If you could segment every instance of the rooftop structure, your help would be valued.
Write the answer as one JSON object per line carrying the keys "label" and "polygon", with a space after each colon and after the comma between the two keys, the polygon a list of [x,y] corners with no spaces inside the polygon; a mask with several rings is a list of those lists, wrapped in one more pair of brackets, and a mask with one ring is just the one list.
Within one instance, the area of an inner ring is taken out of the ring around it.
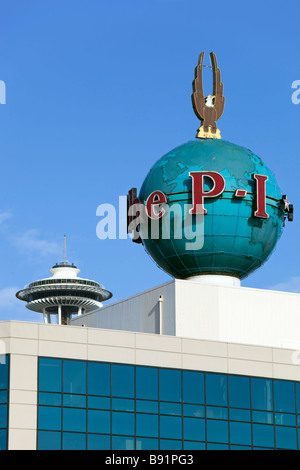
{"label": "rooftop structure", "polygon": [[195,139],[173,149],[160,158],[151,168],[140,189],[138,199],[140,209],[145,208],[145,216],[141,217],[139,240],[158,266],[176,279],[199,279],[204,276],[209,277],[215,282],[215,276],[228,277],[227,282],[237,286],[239,282],[264,264],[273,251],[281,235],[286,220],[293,220],[293,207],[282,192],[274,175],[261,158],[245,147],[222,140],[215,121],[223,114],[224,103],[223,88],[215,55],[211,53],[213,76],[213,93],[207,101],[203,94],[202,73],[204,52],[201,52],[196,70],[192,98],[194,111],[202,123]]}
{"label": "rooftop structure", "polygon": [[102,302],[112,297],[112,293],[107,290],[97,282],[82,278],[77,277],[80,270],[73,264],[69,264],[66,258],[66,237],[64,237],[64,252],[63,261],[54,265],[49,272],[53,275],[51,277],[36,281],[31,283],[23,289],[16,293],[17,298],[27,302],[26,307],[29,309],[43,314],[45,323],[51,323],[51,316],[55,316],[58,324],[64,325],[69,324],[70,318],[74,315],[79,315],[93,311],[102,307]]}
{"label": "rooftop structure", "polygon": [[[214,83],[213,94],[204,97],[201,78],[204,53],[201,52],[195,76],[192,99],[194,110],[201,121],[196,140],[178,147],[164,156],[153,166],[141,187],[138,199],[135,187],[129,193],[129,202],[137,203],[144,216],[127,231],[134,232],[133,240],[143,245],[158,266],[175,278],[169,282],[102,308],[100,303],[113,295],[96,282],[77,277],[79,270],[66,260],[66,239],[64,239],[64,259],[50,270],[52,277],[36,281],[17,293],[18,298],[27,302],[27,308],[44,314],[45,324],[9,321],[0,323],[0,449],[77,450],[167,450],[174,451],[253,449],[300,449],[300,294],[241,287],[240,281],[260,267],[268,258],[279,240],[285,221],[293,219],[293,207],[281,192],[273,174],[260,158],[247,149],[222,140],[216,124],[224,109],[223,87],[215,56],[211,54]],[[49,324],[52,315],[56,315],[58,325]]]}

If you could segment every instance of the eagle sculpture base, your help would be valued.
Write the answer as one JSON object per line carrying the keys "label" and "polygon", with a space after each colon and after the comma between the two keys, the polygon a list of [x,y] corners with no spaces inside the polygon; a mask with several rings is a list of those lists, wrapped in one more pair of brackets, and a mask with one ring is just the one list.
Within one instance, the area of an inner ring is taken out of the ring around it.
{"label": "eagle sculpture base", "polygon": [[221,139],[221,134],[219,129],[217,127],[215,133],[212,132],[212,130],[211,126],[208,127],[208,131],[204,131],[204,126],[201,126],[197,131],[196,137],[198,138],[205,139]]}

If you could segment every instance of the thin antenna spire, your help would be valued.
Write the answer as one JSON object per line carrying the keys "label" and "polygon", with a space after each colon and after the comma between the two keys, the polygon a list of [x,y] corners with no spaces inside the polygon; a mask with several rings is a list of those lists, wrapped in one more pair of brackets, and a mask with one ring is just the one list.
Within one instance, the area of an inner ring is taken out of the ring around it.
{"label": "thin antenna spire", "polygon": [[67,262],[66,253],[66,235],[64,235],[64,241],[63,256],[63,262],[65,263]]}

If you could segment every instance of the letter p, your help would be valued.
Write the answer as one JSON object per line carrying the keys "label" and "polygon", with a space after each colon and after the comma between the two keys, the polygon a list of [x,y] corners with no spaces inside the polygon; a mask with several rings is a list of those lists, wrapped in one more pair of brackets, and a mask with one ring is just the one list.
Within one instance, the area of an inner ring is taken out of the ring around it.
{"label": "letter p", "polygon": [[[204,198],[209,198],[218,196],[224,191],[225,185],[225,181],[223,177],[220,173],[213,171],[195,171],[193,172],[189,172],[189,174],[192,178],[192,207],[189,211],[190,214],[207,214],[207,211],[204,207]],[[207,191],[204,191],[205,178],[209,178],[213,183],[213,187]]]}

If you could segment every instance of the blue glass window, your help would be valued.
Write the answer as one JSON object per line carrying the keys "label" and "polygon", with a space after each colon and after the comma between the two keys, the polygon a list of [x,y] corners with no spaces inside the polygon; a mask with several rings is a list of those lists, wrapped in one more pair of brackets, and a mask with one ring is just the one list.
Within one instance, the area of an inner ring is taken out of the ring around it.
{"label": "blue glass window", "polygon": [[134,413],[119,412],[112,412],[112,433],[115,434],[134,435],[135,431]]}
{"label": "blue glass window", "polygon": [[207,443],[207,450],[225,450],[229,449],[229,446],[224,444],[214,443]]}
{"label": "blue glass window", "polygon": [[300,382],[297,382],[296,385],[296,393],[297,409],[297,413],[300,413]]}
{"label": "blue glass window", "polygon": [[275,426],[276,444],[276,448],[289,449],[297,449],[297,439],[296,428],[290,427],[279,426]]}
{"label": "blue glass window", "polygon": [[269,450],[269,448],[265,447],[267,448],[261,447],[253,447],[253,450]]}
{"label": "blue glass window", "polygon": [[184,441],[184,449],[187,450],[205,450],[205,443],[203,442],[198,442]]}
{"label": "blue glass window", "polygon": [[230,411],[230,420],[241,421],[251,421],[251,414],[250,410],[237,409],[231,408]]}
{"label": "blue glass window", "polygon": [[107,397],[88,396],[88,406],[89,408],[102,409],[110,409],[111,405],[111,399]]}
{"label": "blue glass window", "polygon": [[136,438],[136,450],[157,450],[158,448],[158,439],[142,438]]}
{"label": "blue glass window", "polygon": [[184,439],[187,440],[194,440],[205,441],[205,420],[203,419],[189,418],[185,417],[184,420]]}
{"label": "blue glass window", "polygon": [[60,432],[52,431],[39,431],[38,434],[38,450],[60,450],[61,448],[61,434]]}
{"label": "blue glass window", "polygon": [[[38,439],[38,448],[45,450],[65,449],[116,450],[149,450],[214,449],[228,449],[230,440],[230,449],[265,449],[297,449],[296,417],[300,423],[300,414],[296,416],[296,404],[300,412],[300,383],[285,380],[238,376],[207,372],[185,371],[174,369],[161,369],[153,367],[101,363],[64,359],[40,358],[39,374]],[[7,390],[0,388],[0,450],[7,446]],[[8,385],[8,362],[0,365],[0,379],[4,385]]]}
{"label": "blue glass window", "polygon": [[111,424],[110,411],[104,411],[98,410],[94,409],[96,410],[88,410],[88,432],[91,433],[98,433],[109,434],[111,431]]}
{"label": "blue glass window", "polygon": [[[8,424],[8,390],[4,389],[8,389],[9,369],[9,355],[0,355],[0,428],[7,428]],[[0,429],[0,450],[7,450],[7,429]]]}
{"label": "blue glass window", "polygon": [[279,413],[275,413],[275,424],[277,425],[296,426],[296,416],[295,414]]}
{"label": "blue glass window", "polygon": [[103,363],[89,362],[88,365],[88,394],[93,395],[99,395],[110,396],[111,392],[111,368],[110,364]]}
{"label": "blue glass window", "polygon": [[266,447],[274,448],[274,427],[270,425],[258,424],[253,424],[253,445],[255,446]]}
{"label": "blue glass window", "polygon": [[136,402],[136,410],[137,412],[154,413],[158,413],[158,402],[154,401],[138,400]]}
{"label": "blue glass window", "polygon": [[4,355],[1,355],[0,358],[0,389],[7,389],[8,387],[8,379],[9,361],[9,357]]}
{"label": "blue glass window", "polygon": [[170,401],[181,402],[181,371],[173,369],[160,369],[160,400],[166,401]]}
{"label": "blue glass window", "polygon": [[155,400],[159,399],[158,398],[158,369],[149,367],[142,367],[138,366],[136,369],[136,398]]}
{"label": "blue glass window", "polygon": [[206,403],[210,405],[227,406],[227,377],[226,375],[211,373],[206,373]]}
{"label": "blue glass window", "polygon": [[275,411],[288,412],[295,413],[296,408],[295,401],[295,384],[292,382],[280,380],[274,380],[274,407]]}
{"label": "blue glass window", "polygon": [[68,431],[85,432],[86,430],[86,410],[73,408],[63,408],[63,429],[64,431]]}
{"label": "blue glass window", "polygon": [[251,378],[252,400],[252,409],[264,410],[269,411],[273,409],[273,400],[272,383],[272,379],[256,378]]}
{"label": "blue glass window", "polygon": [[207,406],[206,409],[206,416],[207,418],[224,419],[228,420],[228,408],[217,407],[213,406]]}
{"label": "blue glass window", "polygon": [[0,407],[0,428],[8,427],[7,426],[7,420],[8,408],[6,404],[1,404]]}
{"label": "blue glass window", "polygon": [[230,445],[230,450],[251,450],[251,446],[235,445]]}
{"label": "blue glass window", "polygon": [[63,399],[63,406],[70,407],[86,408],[86,396],[70,394],[64,394]]}
{"label": "blue glass window", "polygon": [[61,430],[61,408],[52,407],[44,406],[40,406],[38,410],[38,423],[39,429],[52,430]]}
{"label": "blue glass window", "polygon": [[230,442],[234,444],[251,445],[251,424],[249,423],[234,422],[230,422]]}
{"label": "blue glass window", "polygon": [[209,420],[208,418],[207,423],[207,441],[223,443],[227,443],[228,441],[228,422],[226,421],[214,420]]}
{"label": "blue glass window", "polygon": [[160,442],[160,449],[163,450],[182,450],[182,441],[172,440],[161,439]]}
{"label": "blue glass window", "polygon": [[39,390],[41,391],[62,392],[62,362],[60,359],[44,358],[40,358],[39,363]]}
{"label": "blue glass window", "polygon": [[182,407],[180,403],[166,402],[160,402],[160,412],[161,414],[180,415],[182,414]]}
{"label": "blue glass window", "polygon": [[111,436],[107,435],[88,434],[88,450],[110,450],[110,437]]}
{"label": "blue glass window", "polygon": [[115,450],[133,450],[134,448],[135,443],[134,442],[134,438],[127,436],[112,436],[112,449]]}
{"label": "blue glass window", "polygon": [[136,433],[138,436],[151,437],[158,437],[158,415],[144,414],[137,414],[136,417]]}
{"label": "blue glass window", "polygon": [[7,430],[5,429],[0,429],[0,450],[6,450],[7,448]]}
{"label": "blue glass window", "polygon": [[257,411],[253,411],[252,414],[252,418],[253,422],[257,423],[268,424],[273,424],[273,413],[269,412]]}
{"label": "blue glass window", "polygon": [[184,416],[199,417],[204,418],[205,416],[205,407],[202,405],[192,405],[187,404],[183,405],[183,412]]}
{"label": "blue glass window", "polygon": [[133,412],[135,409],[135,403],[133,399],[129,399],[113,398],[112,401],[112,408],[113,410],[124,411],[129,411]]}
{"label": "blue glass window", "polygon": [[113,364],[112,367],[112,395],[116,397],[134,398],[134,367],[132,366]]}
{"label": "blue glass window", "polygon": [[39,394],[39,404],[43,405],[56,406],[61,406],[61,394],[57,393],[53,393],[41,392]]}
{"label": "blue glass window", "polygon": [[236,376],[228,376],[229,383],[228,381],[229,389],[229,407],[246,408],[250,408],[250,380],[248,377]]}
{"label": "blue glass window", "polygon": [[190,371],[183,371],[183,399],[184,403],[188,403],[203,404],[204,402],[204,373],[200,372]]}
{"label": "blue glass window", "polygon": [[69,360],[64,360],[63,373],[63,388],[65,393],[86,394],[86,362],[81,361]]}
{"label": "blue glass window", "polygon": [[160,437],[162,438],[177,439],[181,439],[182,437],[182,420],[180,417],[168,416],[161,416],[160,419]]}
{"label": "blue glass window", "polygon": [[85,450],[86,448],[86,434],[65,432],[64,434],[63,432],[63,450]]}
{"label": "blue glass window", "polygon": [[8,401],[8,391],[6,390],[1,390],[0,393],[0,404],[6,404]]}

